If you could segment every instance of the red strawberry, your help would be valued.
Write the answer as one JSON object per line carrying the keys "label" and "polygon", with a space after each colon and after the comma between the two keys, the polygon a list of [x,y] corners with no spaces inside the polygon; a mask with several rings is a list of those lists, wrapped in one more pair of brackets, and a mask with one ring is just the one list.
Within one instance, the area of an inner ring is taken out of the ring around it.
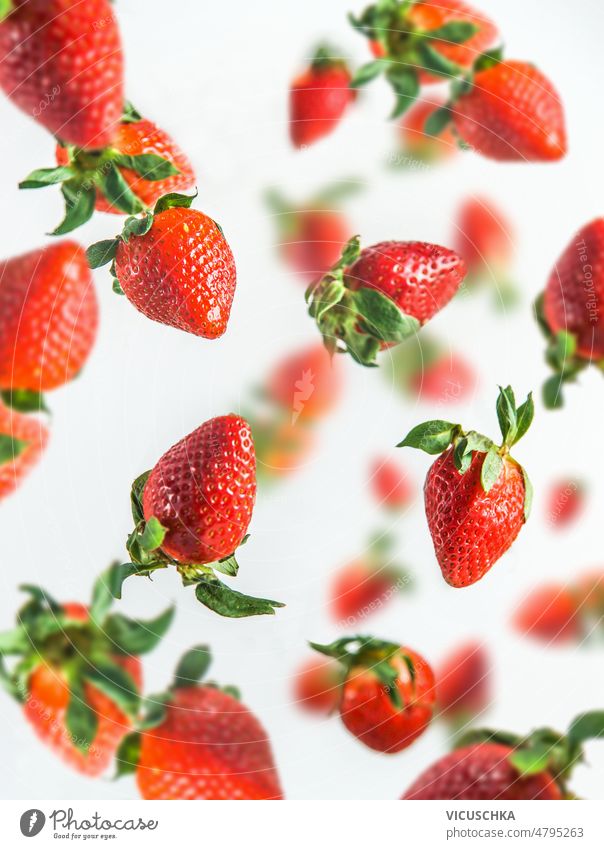
{"label": "red strawberry", "polygon": [[583,511],[585,503],[586,488],[582,482],[570,479],[566,479],[555,482],[551,485],[548,495],[547,518],[549,524],[555,528],[564,528],[574,523]]}
{"label": "red strawberry", "polygon": [[349,731],[371,749],[385,753],[396,753],[406,748],[425,731],[431,720],[435,701],[434,676],[429,664],[417,653],[404,647],[366,637],[341,639],[328,646],[311,644],[317,651],[339,660],[344,668],[344,674],[339,709],[342,722]]}
{"label": "red strawberry", "polygon": [[339,700],[341,677],[339,665],[332,659],[324,659],[311,658],[304,663],[297,672],[294,680],[293,693],[296,705],[306,711],[317,714],[328,715],[335,709]]}
{"label": "red strawberry", "polygon": [[388,458],[380,458],[372,463],[370,471],[370,483],[373,494],[380,505],[395,511],[404,510],[414,499],[415,493],[414,488],[405,470],[392,460]]}
{"label": "red strawberry", "polygon": [[12,0],[0,26],[0,86],[14,103],[60,139],[83,148],[103,148],[111,142],[123,109],[123,61],[120,37],[114,10],[109,0],[89,0],[85,3],[75,0]]}
{"label": "red strawberry", "polygon": [[219,226],[204,213],[189,208],[192,198],[180,195],[168,195],[158,201],[153,213],[145,213],[143,218],[127,219],[122,235],[113,240],[100,242],[88,249],[89,264],[94,268],[114,260],[112,270],[121,290],[137,309],[152,320],[210,339],[221,337],[226,330],[236,286],[236,270],[232,252]]}
{"label": "red strawberry", "polygon": [[449,653],[436,672],[436,683],[438,713],[446,719],[457,724],[465,723],[485,709],[490,702],[490,660],[487,652],[481,643],[472,641],[459,646]]}
{"label": "red strawberry", "polygon": [[38,392],[55,389],[75,378],[85,365],[95,341],[98,322],[98,304],[84,250],[74,242],[66,241],[0,262],[0,388],[28,390]]}
{"label": "red strawberry", "polygon": [[539,299],[536,306],[537,316],[548,342],[546,360],[555,373],[544,385],[544,403],[550,408],[562,406],[562,387],[564,383],[574,381],[578,373],[591,363],[601,366],[604,361],[604,312],[599,306],[604,296],[604,218],[598,218],[583,227],[574,237],[552,270],[544,293]]}
{"label": "red strawberry", "polygon": [[575,798],[567,785],[573,769],[583,758],[583,743],[590,739],[600,737],[604,734],[604,713],[598,710],[580,715],[572,722],[566,736],[548,728],[540,729],[523,738],[510,733],[486,730],[470,731],[463,739],[456,750],[437,761],[420,775],[404,795],[402,799],[463,800],[558,800]]}
{"label": "red strawberry", "polygon": [[341,120],[348,106],[354,101],[356,93],[350,87],[351,74],[345,61],[336,57],[335,51],[322,45],[317,50],[309,67],[291,83],[289,99],[290,139],[296,148],[310,145],[333,132]]}
{"label": "red strawberry", "polygon": [[314,345],[287,356],[279,362],[267,379],[265,391],[269,399],[279,405],[291,418],[293,424],[319,419],[330,413],[341,397],[343,377],[340,362],[332,361],[322,345]]}
{"label": "red strawberry", "polygon": [[530,63],[512,60],[500,61],[493,65],[488,59],[486,68],[481,70],[480,65],[466,91],[451,105],[451,113],[455,129],[463,141],[483,156],[500,161],[554,161],[563,158],[567,151],[565,123],[563,108],[558,94],[550,80]]}
{"label": "red strawberry", "polygon": [[456,228],[457,232],[456,249],[466,263],[469,276],[478,278],[486,275],[505,270],[510,264],[513,252],[513,229],[511,224],[494,204],[485,198],[468,197],[458,210]]}
{"label": "red strawberry", "polygon": [[215,570],[234,577],[239,569],[234,552],[245,541],[256,497],[256,468],[254,447],[249,423],[235,414],[210,419],[181,440],[162,456],[151,471],[140,476],[133,484],[131,500],[135,528],[128,540],[127,547],[133,562],[124,567],[122,580],[132,574],[146,574],[169,565],[175,565],[185,584],[196,584],[196,598],[215,612],[228,617],[239,617],[274,612],[273,607],[283,605],[269,600],[249,598],[231,590],[216,577]]}
{"label": "red strawberry", "polygon": [[250,710],[241,703],[234,688],[219,689],[215,684],[196,684],[206,671],[210,661],[209,649],[200,646],[191,650],[180,662],[172,688],[156,700],[153,720],[145,723],[143,731],[126,739],[118,755],[119,773],[135,772],[137,784],[143,798],[151,800],[238,800],[282,799],[283,795],[266,731]]}
{"label": "red strawberry", "polygon": [[383,242],[360,251],[359,237],[355,237],[347,245],[338,264],[306,292],[310,315],[315,319],[328,349],[348,352],[362,365],[373,365],[379,350],[401,342],[412,335],[450,301],[459,288],[465,275],[465,265],[459,256],[446,248],[422,242]]}
{"label": "red strawberry", "polygon": [[595,623],[597,627],[601,625],[604,619],[604,573],[601,569],[592,571],[579,577],[573,589],[577,597],[577,601],[580,607],[582,615],[586,617],[590,626]]}
{"label": "red strawberry", "polygon": [[0,403],[0,501],[8,496],[19,487],[22,481],[37,463],[45,450],[50,435],[48,429],[37,419],[23,414]]}
{"label": "red strawberry", "polygon": [[559,643],[578,641],[583,631],[580,616],[581,612],[578,598],[572,588],[559,584],[546,584],[535,589],[526,596],[515,611],[513,622],[516,630],[533,638],[550,643]]}
{"label": "red strawberry", "polygon": [[399,445],[419,448],[430,454],[440,454],[429,470],[424,487],[426,515],[437,558],[445,580],[453,587],[466,587],[480,580],[511,546],[528,517],[532,498],[532,489],[526,473],[509,454],[510,449],[526,432],[535,413],[531,394],[518,409],[511,386],[500,390],[496,408],[504,442],[498,447],[488,438],[474,431],[465,432],[457,425],[442,421],[427,422],[415,427]]}
{"label": "red strawberry", "polygon": [[393,351],[388,364],[387,377],[406,396],[425,402],[434,402],[441,405],[458,403],[466,399],[474,393],[478,382],[478,378],[472,366],[456,352],[449,349],[433,336],[423,332],[419,339],[411,339]]}
{"label": "red strawberry", "polygon": [[60,605],[37,587],[26,587],[32,598],[19,612],[16,630],[2,636],[2,655],[16,655],[18,660],[2,682],[8,692],[22,703],[24,714],[39,738],[75,770],[90,776],[98,776],[106,770],[122,740],[131,729],[132,720],[138,709],[142,675],[139,655],[155,647],[171,623],[174,610],[170,609],[151,622],[136,621],[110,613],[112,568],[97,580],[90,608],[75,602]]}
{"label": "red strawberry", "polygon": [[429,100],[425,99],[417,101],[401,118],[397,128],[397,135],[402,147],[403,159],[400,154],[395,154],[392,161],[412,168],[418,163],[433,164],[449,158],[458,152],[457,141],[449,125],[438,135],[431,135],[426,132],[426,123],[434,113],[445,105],[445,100],[433,95]]}

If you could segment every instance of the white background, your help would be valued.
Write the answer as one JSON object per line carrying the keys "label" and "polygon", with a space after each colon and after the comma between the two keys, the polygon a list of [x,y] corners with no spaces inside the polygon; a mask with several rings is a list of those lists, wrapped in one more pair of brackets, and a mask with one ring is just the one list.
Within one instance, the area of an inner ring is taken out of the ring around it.
{"label": "white background", "polygon": [[[530,58],[554,79],[566,105],[571,151],[563,163],[548,166],[500,165],[467,153],[446,166],[418,175],[388,171],[383,165],[393,145],[393,128],[385,120],[392,98],[383,81],[374,83],[334,136],[304,152],[294,152],[287,139],[286,86],[319,36],[329,37],[359,63],[366,59],[364,42],[345,22],[351,0],[325,0],[210,3],[121,0],[116,7],[126,48],[129,96],[141,111],[170,131],[193,159],[199,178],[199,207],[220,221],[236,255],[239,282],[229,330],[223,339],[211,343],[150,322],[113,293],[106,268],[97,272],[102,324],[97,347],[81,378],[49,399],[54,413],[52,442],[42,464],[17,494],[0,505],[0,628],[10,628],[21,599],[19,582],[41,583],[61,599],[87,599],[94,576],[123,551],[130,524],[128,495],[131,479],[154,463],[161,453],[207,418],[234,410],[282,352],[315,340],[299,285],[275,257],[273,224],[260,196],[269,184],[303,198],[330,179],[357,176],[368,180],[368,189],[349,203],[350,216],[366,244],[389,238],[450,242],[456,205],[466,193],[491,194],[514,220],[517,230],[515,271],[524,293],[523,309],[506,317],[493,315],[488,298],[458,299],[434,320],[435,330],[474,362],[482,375],[477,395],[449,415],[495,436],[495,385],[511,382],[521,397],[544,380],[543,345],[529,308],[557,257],[578,227],[601,213],[602,101],[595,97],[604,72],[601,4],[593,0],[572,4],[481,0],[480,6],[500,23],[510,57]],[[345,732],[337,719],[309,720],[291,704],[290,679],[305,650],[305,639],[327,641],[338,636],[323,607],[329,574],[362,549],[371,530],[384,524],[367,486],[367,464],[377,453],[392,453],[405,462],[419,487],[430,461],[425,455],[392,449],[411,426],[446,410],[405,404],[377,371],[347,363],[345,400],[322,429],[320,450],[296,477],[258,498],[237,588],[288,602],[274,618],[224,621],[199,606],[173,573],[127,583],[122,609],[136,616],[151,616],[176,599],[178,616],[162,646],[144,662],[148,690],[163,688],[180,653],[201,640],[213,644],[215,679],[236,684],[270,732],[286,796],[295,799],[396,799],[423,768],[447,749],[446,732],[437,723],[407,751],[390,757],[369,752]],[[564,728],[576,712],[604,706],[603,647],[544,651],[514,636],[507,623],[512,608],[529,588],[545,578],[567,579],[602,562],[601,517],[604,498],[599,472],[604,386],[595,372],[569,390],[565,412],[547,413],[538,405],[536,424],[515,452],[531,473],[536,490],[534,514],[512,549],[480,584],[462,591],[447,588],[435,562],[420,500],[405,516],[389,522],[400,541],[400,555],[417,576],[419,589],[365,623],[375,635],[404,642],[435,662],[464,636],[483,638],[493,655],[497,697],[483,722],[523,732],[543,723]],[[4,100],[0,101],[2,253],[7,256],[39,246],[62,214],[58,191],[17,192],[16,182],[33,168],[53,164],[53,143],[46,133]],[[15,704],[0,694],[0,794],[7,798],[135,798],[134,782],[94,782],[73,773],[37,742]],[[568,472],[590,480],[590,503],[581,525],[567,534],[552,534],[545,519],[544,490],[553,478]],[[597,799],[604,795],[604,743],[589,745],[590,767],[579,768],[572,786],[578,794]],[[119,218],[100,215],[78,235],[85,245],[118,232]]]}

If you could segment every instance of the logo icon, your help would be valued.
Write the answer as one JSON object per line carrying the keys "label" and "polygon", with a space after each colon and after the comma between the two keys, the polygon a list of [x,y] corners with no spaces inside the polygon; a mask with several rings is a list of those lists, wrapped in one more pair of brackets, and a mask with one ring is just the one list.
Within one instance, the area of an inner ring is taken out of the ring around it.
{"label": "logo icon", "polygon": [[38,809],[29,809],[23,813],[20,819],[20,825],[21,833],[27,837],[33,837],[39,834],[45,825],[46,818],[43,812]]}

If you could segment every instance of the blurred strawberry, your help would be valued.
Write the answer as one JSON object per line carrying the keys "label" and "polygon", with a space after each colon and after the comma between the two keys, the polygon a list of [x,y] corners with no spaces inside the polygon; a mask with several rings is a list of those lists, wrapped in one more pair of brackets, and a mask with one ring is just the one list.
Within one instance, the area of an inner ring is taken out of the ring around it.
{"label": "blurred strawberry", "polygon": [[334,131],[348,107],[355,99],[356,93],[350,86],[351,74],[345,61],[338,57],[338,53],[327,45],[321,45],[316,51],[308,68],[292,82],[289,97],[289,123],[291,141],[296,148],[308,146]]}
{"label": "blurred strawberry", "polygon": [[547,517],[549,525],[560,529],[565,528],[574,523],[581,514],[585,505],[586,488],[582,482],[571,479],[565,479],[553,483],[550,487],[547,499]]}
{"label": "blurred strawberry", "polygon": [[415,489],[406,472],[399,464],[388,458],[380,458],[373,461],[371,465],[369,482],[374,496],[380,505],[392,511],[400,511],[411,504],[415,497]]}
{"label": "blurred strawberry", "polygon": [[300,469],[308,458],[316,444],[316,437],[314,432],[304,421],[293,423],[280,412],[272,416],[258,417],[254,419],[248,418],[252,432],[256,453],[257,473],[259,480],[283,478]]}
{"label": "blurred strawberry", "polygon": [[580,614],[579,599],[571,587],[565,585],[550,583],[538,587],[527,595],[514,612],[513,623],[518,632],[549,643],[559,643],[576,641],[581,637],[582,629]]}
{"label": "blurred strawberry", "polygon": [[604,618],[604,570],[597,569],[580,576],[572,587],[582,616],[586,623],[586,629],[591,630],[594,626],[600,626]]}
{"label": "blurred strawberry", "polygon": [[0,501],[8,496],[18,488],[23,480],[37,463],[45,450],[50,435],[48,429],[36,418],[21,413],[16,410],[6,406],[0,401]]}
{"label": "blurred strawberry", "polygon": [[266,382],[265,391],[268,398],[280,406],[284,412],[291,415],[292,424],[321,418],[330,413],[339,400],[342,388],[342,371],[340,362],[331,359],[322,345],[313,345],[285,357],[270,374]]}
{"label": "blurred strawberry", "polygon": [[457,141],[450,127],[446,127],[440,135],[431,135],[425,132],[426,123],[434,112],[445,105],[445,100],[436,96],[431,96],[430,100],[424,99],[417,101],[403,116],[397,126],[397,134],[402,151],[392,157],[393,162],[413,167],[415,162],[434,164],[454,156],[458,151]]}
{"label": "blurred strawberry", "polygon": [[491,663],[487,651],[480,642],[471,641],[460,645],[448,654],[436,671],[437,714],[457,727],[464,725],[486,709],[491,699],[490,674]]}
{"label": "blurred strawberry", "polygon": [[423,333],[418,339],[411,339],[393,351],[390,360],[389,380],[408,397],[425,402],[441,404],[454,404],[465,400],[473,394],[478,383],[478,377],[470,363],[457,353],[444,346],[433,336]]}
{"label": "blurred strawberry", "polygon": [[340,694],[341,676],[339,664],[329,658],[320,659],[313,657],[306,661],[299,669],[295,676],[293,688],[293,695],[297,706],[310,713],[326,715],[330,714],[337,706]]}

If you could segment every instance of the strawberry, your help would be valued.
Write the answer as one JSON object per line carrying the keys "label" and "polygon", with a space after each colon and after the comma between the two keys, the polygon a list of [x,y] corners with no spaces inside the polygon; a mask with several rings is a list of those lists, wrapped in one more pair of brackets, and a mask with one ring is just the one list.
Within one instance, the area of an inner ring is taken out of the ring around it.
{"label": "strawberry", "polygon": [[134,773],[142,798],[150,800],[238,800],[282,799],[283,795],[267,733],[256,717],[239,700],[239,693],[232,687],[220,689],[213,683],[201,684],[197,683],[204,675],[211,660],[208,647],[198,646],[186,654],[178,665],[174,682],[168,691],[150,699],[151,709],[140,729],[124,740],[117,755],[118,775]]}
{"label": "strawberry", "polygon": [[405,470],[401,468],[399,464],[388,458],[381,458],[376,460],[371,464],[370,473],[370,486],[375,498],[381,506],[394,511],[401,511],[411,504],[415,496],[415,490]]}
{"label": "strawberry", "polygon": [[75,378],[83,368],[91,352],[96,336],[98,321],[98,304],[84,250],[75,242],[65,241],[0,262],[0,388],[7,390],[27,390],[38,393],[58,388]]}
{"label": "strawberry", "polygon": [[436,96],[431,96],[430,100],[426,99],[418,100],[401,118],[397,128],[397,134],[401,147],[402,159],[400,154],[395,154],[392,159],[395,163],[414,168],[418,163],[431,165],[449,158],[458,152],[457,141],[450,127],[445,127],[441,135],[431,135],[425,132],[426,123],[434,113],[445,105],[444,99]]}
{"label": "strawberry", "polygon": [[93,269],[112,261],[111,271],[115,278],[114,289],[124,294],[137,309],[152,320],[210,339],[221,337],[226,330],[236,286],[236,270],[232,252],[219,226],[204,213],[189,208],[193,198],[176,194],[169,194],[160,199],[152,212],[145,212],[142,218],[132,217],[126,220],[122,234],[114,239],[100,242],[90,247],[87,252],[89,263]]}
{"label": "strawberry", "polygon": [[110,614],[111,595],[110,589],[115,567],[111,567],[96,581],[90,607],[75,602],[59,604],[41,589],[27,585],[22,588],[32,596],[19,613],[15,630],[2,635],[0,654],[2,658],[14,655],[17,659],[11,671],[1,677],[8,692],[22,704],[24,714],[38,737],[75,770],[90,776],[98,776],[106,770],[122,740],[132,727],[132,720],[138,710],[142,675],[139,655],[156,647],[172,621],[174,611],[171,607],[151,622],[134,621],[121,614]]}
{"label": "strawberry", "polygon": [[290,419],[277,415],[249,420],[255,447],[258,478],[272,480],[290,475],[302,467],[315,446],[315,435],[313,430],[303,422],[292,423]]}
{"label": "strawberry", "polygon": [[22,110],[63,141],[87,149],[101,148],[111,143],[123,109],[123,60],[120,36],[115,14],[109,0],[87,0],[86,4],[75,0],[12,0],[2,4],[0,27],[0,85],[9,98]]}
{"label": "strawberry", "polygon": [[367,366],[374,365],[379,350],[407,339],[449,302],[462,283],[466,266],[457,254],[445,248],[423,242],[383,242],[361,251],[359,237],[354,237],[346,246],[339,262],[321,279],[309,287],[306,297],[310,314],[315,320],[329,351],[348,352],[357,362]]}
{"label": "strawberry", "polygon": [[515,60],[503,60],[488,56],[479,59],[472,77],[461,84],[459,96],[454,96],[444,114],[445,121],[447,109],[456,131],[464,143],[485,157],[500,161],[554,161],[562,159],[567,151],[567,145],[564,114],[561,100],[551,81],[532,64]]}
{"label": "strawberry", "polygon": [[398,592],[406,592],[410,588],[411,578],[405,570],[393,562],[392,554],[393,540],[385,533],[374,535],[363,556],[347,564],[336,573],[332,582],[330,592],[330,608],[332,619],[342,626],[350,626],[357,620],[363,618],[380,609]]}
{"label": "strawberry", "polygon": [[8,496],[19,487],[22,481],[39,461],[41,456],[45,450],[50,435],[48,429],[37,419],[19,412],[7,406],[0,402],[0,501]]}
{"label": "strawberry", "polygon": [[503,438],[501,447],[475,431],[464,432],[459,425],[443,421],[430,421],[414,427],[399,445],[419,448],[430,455],[440,454],[428,472],[424,488],[426,515],[436,554],[444,579],[453,587],[466,587],[480,580],[512,545],[529,514],[532,498],[532,488],[526,472],[510,455],[509,451],[527,431],[535,414],[531,393],[518,409],[511,386],[500,390],[497,406],[497,414]]}
{"label": "strawberry", "polygon": [[314,345],[295,352],[283,358],[269,375],[266,382],[265,393],[268,398],[282,408],[283,412],[290,416],[293,424],[311,421],[322,418],[330,413],[341,397],[343,377],[340,363],[332,361],[322,345]]}
{"label": "strawberry", "polygon": [[364,85],[383,73],[396,94],[396,104],[391,117],[397,117],[409,108],[419,93],[421,84],[438,82],[457,77],[471,67],[476,57],[492,46],[498,35],[496,27],[489,19],[460,0],[441,0],[437,3],[405,0],[380,0],[371,5],[357,18],[350,16],[351,23],[363,35],[368,38],[371,51],[376,58],[360,68],[354,76],[352,85],[356,87]]}
{"label": "strawberry", "polygon": [[510,733],[486,730],[471,731],[464,736],[456,750],[438,760],[418,777],[402,798],[407,799],[460,800],[492,800],[503,801],[526,800],[558,800],[575,798],[567,785],[573,769],[583,758],[583,744],[586,740],[604,736],[604,712],[597,711],[584,714],[574,720],[565,736],[547,728],[534,731],[524,739]]}
{"label": "strawberry", "polygon": [[585,505],[586,487],[581,481],[570,479],[555,481],[550,487],[548,495],[547,518],[548,522],[552,527],[562,529],[574,523],[581,514]]}
{"label": "strawberry", "polygon": [[296,705],[305,711],[316,714],[329,715],[336,707],[339,700],[341,677],[339,664],[329,657],[320,659],[313,657],[306,661],[297,672],[294,680],[293,695]]}
{"label": "strawberry", "polygon": [[343,680],[339,705],[340,717],[347,730],[372,750],[392,754],[404,750],[426,730],[432,718],[435,698],[434,675],[428,663],[417,653],[405,647],[368,637],[342,638],[329,645],[310,644],[314,649],[339,661],[343,668]]}
{"label": "strawberry", "polygon": [[549,583],[536,588],[525,597],[514,613],[513,624],[518,632],[549,643],[567,643],[579,640],[583,630],[581,625],[579,599],[571,587],[559,584]]}
{"label": "strawberry", "polygon": [[551,409],[563,406],[562,389],[565,383],[574,382],[578,374],[591,363],[601,369],[604,362],[604,312],[600,307],[604,293],[604,218],[598,218],[584,226],[574,237],[553,268],[544,292],[536,302],[537,319],[547,340],[546,360],[555,373],[544,385],[543,396],[545,405]]}
{"label": "strawberry", "polygon": [[458,646],[446,656],[436,671],[436,684],[438,715],[457,726],[465,725],[468,721],[485,710],[490,701],[490,660],[487,652],[481,643],[471,641]]}
{"label": "strawberry", "polygon": [[580,576],[573,588],[575,594],[582,614],[590,627],[594,624],[600,628],[604,619],[604,571],[599,569]]}
{"label": "strawberry", "polygon": [[323,44],[316,51],[309,67],[292,82],[289,95],[289,125],[291,141],[296,148],[306,147],[333,132],[337,127],[350,104],[354,101],[356,93],[350,88],[351,74],[345,61],[337,57],[337,52]]}
{"label": "strawberry", "polygon": [[422,334],[421,339],[411,339],[393,351],[389,363],[388,378],[405,396],[424,402],[434,402],[442,405],[458,403],[470,397],[476,389],[478,378],[472,366],[459,354],[447,348],[435,337],[427,334]]}
{"label": "strawberry", "polygon": [[111,144],[93,152],[71,145],[58,144],[56,148],[57,167],[34,170],[19,186],[23,189],[35,189],[61,183],[66,203],[66,217],[55,230],[54,236],[70,232],[90,219],[95,209],[104,212],[119,214],[136,214],[151,208],[163,195],[193,188],[195,177],[192,165],[168,134],[149,120],[145,119],[129,104]]}
{"label": "strawberry", "polygon": [[181,440],[164,454],[152,469],[138,477],[133,484],[131,495],[132,514],[135,526],[126,543],[132,562],[123,565],[120,580],[113,588],[119,598],[123,580],[133,574],[148,575],[155,570],[175,566],[185,585],[195,584],[197,600],[225,617],[241,617],[260,614],[274,614],[274,608],[284,605],[269,600],[247,597],[230,589],[216,577],[215,570],[236,577],[239,568],[234,551],[246,541],[256,495],[256,472],[254,446],[249,425],[245,419],[233,414],[210,419]]}

